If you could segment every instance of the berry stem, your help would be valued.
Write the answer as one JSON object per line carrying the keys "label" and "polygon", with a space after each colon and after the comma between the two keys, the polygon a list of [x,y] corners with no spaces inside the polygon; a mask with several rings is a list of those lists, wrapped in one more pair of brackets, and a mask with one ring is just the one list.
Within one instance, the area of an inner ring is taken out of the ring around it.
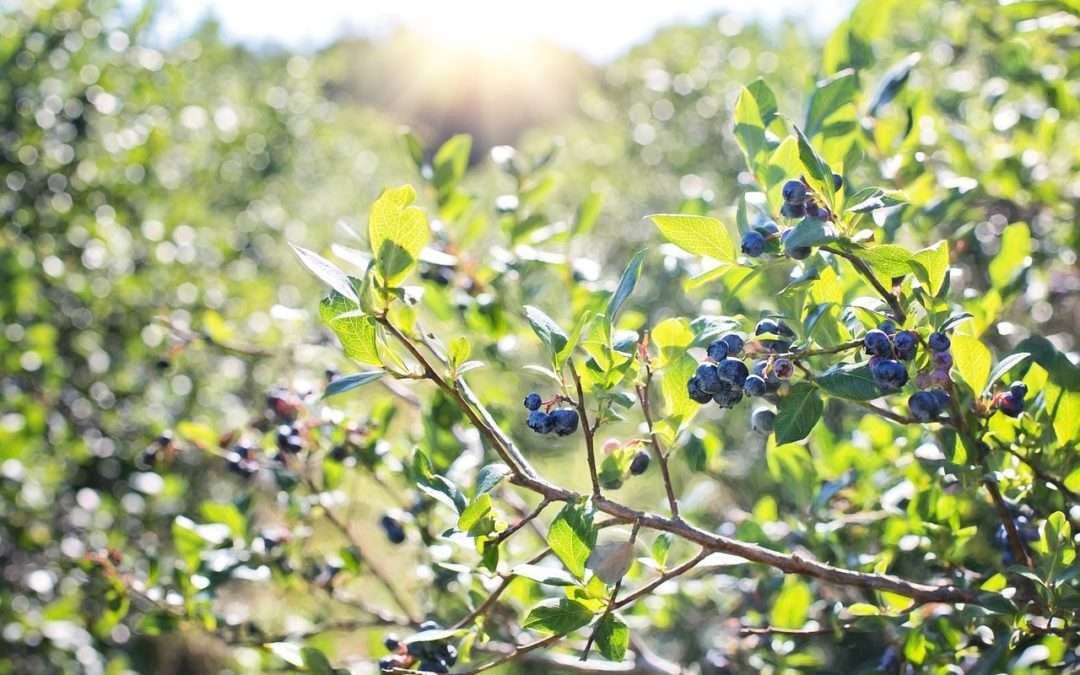
{"label": "berry stem", "polygon": [[595,427],[590,427],[584,393],[580,377],[572,359],[568,359],[567,363],[576,387],[577,397],[575,404],[577,408],[586,445],[588,463],[593,496],[597,498],[601,495],[596,462],[594,444]]}
{"label": "berry stem", "polygon": [[645,373],[644,382],[635,387],[638,399],[649,434],[651,444],[661,470],[661,474],[667,496],[669,507],[673,518],[681,519],[679,504],[670,474],[667,455],[655,431],[652,417],[649,390],[652,377],[652,372],[647,362],[644,363]]}

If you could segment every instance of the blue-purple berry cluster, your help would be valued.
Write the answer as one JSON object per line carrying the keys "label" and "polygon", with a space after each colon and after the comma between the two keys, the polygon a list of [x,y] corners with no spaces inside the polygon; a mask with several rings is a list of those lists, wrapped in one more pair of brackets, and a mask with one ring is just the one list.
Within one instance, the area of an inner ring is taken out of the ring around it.
{"label": "blue-purple berry cluster", "polygon": [[993,400],[994,407],[1009,417],[1018,417],[1024,410],[1025,399],[1028,392],[1028,387],[1022,382],[1015,382],[1010,385],[1009,389],[996,395]]}
{"label": "blue-purple berry cluster", "polygon": [[543,434],[554,433],[559,436],[566,436],[574,433],[578,429],[579,419],[577,411],[572,409],[556,409],[549,412],[540,409],[543,404],[542,398],[536,392],[531,392],[524,398],[523,405],[529,412],[527,419],[527,424],[529,428],[538,433]]}
{"label": "blue-purple berry cluster", "polygon": [[743,351],[745,342],[736,334],[728,334],[710,344],[706,350],[708,361],[700,365],[687,383],[688,396],[702,405],[711,401],[724,408],[734,407],[743,397],[743,386],[750,373],[745,363],[735,357]]}

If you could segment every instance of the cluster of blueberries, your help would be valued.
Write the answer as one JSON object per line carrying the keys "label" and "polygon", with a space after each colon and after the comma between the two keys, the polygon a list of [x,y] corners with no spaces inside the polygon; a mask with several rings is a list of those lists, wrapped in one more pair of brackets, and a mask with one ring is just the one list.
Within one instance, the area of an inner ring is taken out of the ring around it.
{"label": "cluster of blueberries", "polygon": [[[811,246],[789,246],[787,241],[793,229],[781,231],[775,222],[767,220],[750,229],[742,238],[740,246],[742,253],[751,257],[758,257],[771,250],[775,252],[777,248],[775,242],[779,241],[779,246],[788,257],[798,260],[806,259],[812,252]],[[794,219],[807,216],[824,220],[832,219],[828,209],[820,205],[804,179],[790,179],[783,185],[782,192],[784,203],[781,209],[781,216]],[[833,174],[835,189],[839,189],[844,184],[841,175]]]}
{"label": "cluster of blueberries", "polygon": [[[703,405],[711,401],[724,408],[732,408],[745,397],[763,397],[777,392],[785,381],[794,374],[795,367],[791,359],[781,356],[755,360],[750,367],[736,357],[744,350],[744,342],[738,335],[728,334],[708,346],[706,352],[708,361],[700,365],[687,383],[687,391],[691,399]],[[757,341],[760,345],[773,354],[787,353],[796,334],[782,321],[764,318],[755,328],[755,336],[769,336]],[[758,408],[751,415],[751,427],[763,434],[772,430],[776,414],[769,408]]]}
{"label": "cluster of blueberries", "polygon": [[[826,207],[818,203],[813,192],[804,178],[787,180],[782,187],[782,195],[784,203],[781,209],[781,215],[788,218],[797,218],[808,217],[829,220],[832,216]],[[843,177],[834,173],[832,177],[835,190],[839,190],[843,185]]]}
{"label": "cluster of blueberries", "polygon": [[557,409],[547,412],[540,409],[544,404],[540,395],[533,391],[524,398],[523,405],[528,411],[527,424],[529,428],[538,433],[543,434],[554,433],[560,436],[566,436],[575,432],[578,428],[579,418],[577,411],[572,409]]}
{"label": "cluster of blueberries", "polygon": [[[433,673],[448,673],[450,668],[457,662],[458,653],[456,648],[445,640],[437,640],[418,642],[406,642],[394,635],[389,635],[384,638],[384,646],[392,653],[378,662],[381,671],[392,671],[396,669],[410,669]],[[441,630],[441,625],[434,621],[425,621],[418,626],[420,632],[436,630]]]}

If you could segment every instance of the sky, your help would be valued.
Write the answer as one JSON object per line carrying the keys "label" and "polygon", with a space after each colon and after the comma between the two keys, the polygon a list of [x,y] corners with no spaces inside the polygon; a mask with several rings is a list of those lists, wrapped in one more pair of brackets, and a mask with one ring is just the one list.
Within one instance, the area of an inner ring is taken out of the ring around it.
{"label": "sky", "polygon": [[228,38],[251,44],[277,43],[300,49],[319,48],[342,34],[383,35],[400,25],[432,34],[437,39],[499,51],[523,40],[540,39],[567,47],[598,63],[611,60],[633,45],[645,40],[659,27],[681,21],[698,21],[716,11],[727,11],[743,17],[775,21],[789,15],[797,17],[814,33],[825,33],[843,19],[856,0],[666,0],[544,0],[529,2],[509,0],[299,0],[171,0],[168,13],[157,27],[163,37],[183,34],[209,12],[218,17]]}

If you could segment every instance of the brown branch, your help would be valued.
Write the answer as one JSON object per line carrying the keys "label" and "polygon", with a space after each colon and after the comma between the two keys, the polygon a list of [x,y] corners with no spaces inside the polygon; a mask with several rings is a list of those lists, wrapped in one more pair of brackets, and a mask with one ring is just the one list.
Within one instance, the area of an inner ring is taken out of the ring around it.
{"label": "brown branch", "polygon": [[858,273],[868,281],[891,308],[898,323],[902,324],[906,319],[906,313],[902,307],[896,295],[884,287],[867,264],[856,256],[846,251],[829,246],[822,246],[821,249],[844,258],[855,268]]}
{"label": "brown branch", "polygon": [[1021,562],[1030,569],[1034,569],[1034,563],[1018,531],[1014,520],[996,482],[991,478],[987,477],[981,481],[987,490],[1002,522],[1005,527],[1010,548],[1015,559]]}
{"label": "brown branch", "polygon": [[620,609],[635,602],[642,597],[649,594],[664,583],[684,574],[694,568],[711,554],[710,550],[703,548],[698,554],[679,565],[663,573],[648,583],[616,602],[615,608]]}
{"label": "brown branch", "polygon": [[772,355],[776,358],[782,357],[795,359],[823,355],[834,354],[861,348],[864,344],[862,339],[845,342],[831,347],[806,349]]}
{"label": "brown branch", "polygon": [[585,398],[581,381],[572,359],[568,359],[567,364],[575,384],[577,395],[576,405],[586,443],[587,457],[593,496],[596,497],[600,496],[600,489],[595,456],[594,439],[595,427],[590,428],[589,424]]}
{"label": "brown branch", "polygon": [[645,362],[645,377],[644,384],[635,387],[639,403],[645,420],[654,454],[660,467],[662,478],[667,496],[669,507],[673,518],[681,519],[679,504],[673,485],[668,464],[668,458],[654,429],[654,423],[652,418],[649,391],[652,375],[651,367]]}
{"label": "brown branch", "polygon": [[526,525],[531,522],[540,515],[545,508],[551,503],[551,500],[545,497],[539,503],[533,510],[522,517],[515,523],[506,529],[498,533],[492,541],[491,545],[499,545]]}

